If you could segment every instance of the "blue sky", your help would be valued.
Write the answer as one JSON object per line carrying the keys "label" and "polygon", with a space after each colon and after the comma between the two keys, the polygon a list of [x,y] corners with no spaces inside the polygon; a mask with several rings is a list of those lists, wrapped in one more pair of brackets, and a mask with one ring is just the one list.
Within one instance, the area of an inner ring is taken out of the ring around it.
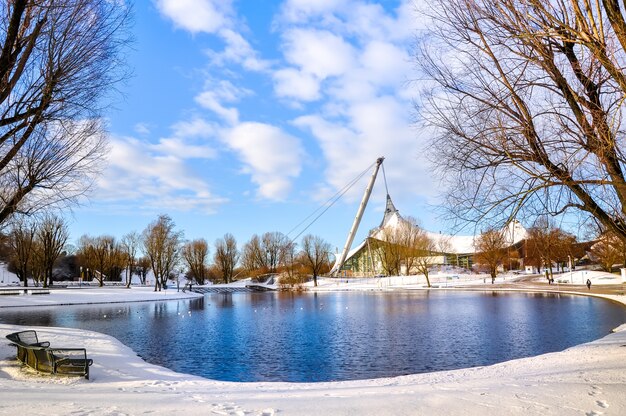
{"label": "blue sky", "polygon": [[[309,0],[266,0],[244,1],[210,0],[158,0],[135,2],[132,49],[125,58],[135,74],[121,89],[124,95],[107,115],[111,140],[107,164],[87,202],[74,210],[70,219],[72,240],[84,235],[112,234],[118,237],[132,230],[142,231],[159,213],[168,213],[189,239],[204,237],[210,242],[230,231],[242,245],[253,234],[279,230],[285,234],[381,156],[385,156],[385,171],[390,194],[402,214],[417,217],[431,231],[445,230],[430,206],[435,203],[437,186],[424,155],[424,133],[417,127],[412,103],[417,94],[411,51],[420,19],[413,1]],[[322,236],[335,247],[342,247],[370,173],[307,231]],[[357,241],[380,222],[385,201],[385,188],[381,175],[375,187]]]}

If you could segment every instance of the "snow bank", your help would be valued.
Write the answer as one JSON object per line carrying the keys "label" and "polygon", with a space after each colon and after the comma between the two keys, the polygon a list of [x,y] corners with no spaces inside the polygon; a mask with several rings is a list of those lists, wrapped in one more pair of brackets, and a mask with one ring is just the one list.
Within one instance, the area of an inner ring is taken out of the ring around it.
{"label": "snow bank", "polygon": [[75,304],[94,304],[126,302],[135,302],[161,300],[170,300],[200,297],[203,295],[187,292],[177,292],[176,287],[156,292],[150,287],[140,287],[134,286],[128,289],[123,286],[115,287],[104,287],[100,288],[94,287],[84,286],[80,287],[57,289],[52,288],[49,295],[6,295],[0,296],[0,308],[5,307],[21,307],[44,306]]}

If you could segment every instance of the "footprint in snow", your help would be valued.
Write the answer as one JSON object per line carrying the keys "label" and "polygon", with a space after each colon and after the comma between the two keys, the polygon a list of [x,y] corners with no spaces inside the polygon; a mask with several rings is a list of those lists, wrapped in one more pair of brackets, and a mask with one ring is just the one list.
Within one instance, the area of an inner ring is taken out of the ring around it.
{"label": "footprint in snow", "polygon": [[605,401],[601,400],[597,400],[599,401],[596,401],[596,405],[600,407],[605,409],[609,407],[609,404]]}

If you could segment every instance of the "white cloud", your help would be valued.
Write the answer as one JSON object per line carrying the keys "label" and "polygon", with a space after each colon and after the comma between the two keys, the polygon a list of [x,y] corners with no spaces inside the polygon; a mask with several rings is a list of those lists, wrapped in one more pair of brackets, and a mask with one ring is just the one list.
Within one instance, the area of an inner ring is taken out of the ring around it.
{"label": "white cloud", "polygon": [[406,81],[408,76],[411,72],[411,65],[410,58],[405,48],[384,41],[376,40],[368,43],[363,50],[359,58],[360,63],[367,73],[369,81],[381,85],[388,85],[397,86]]}
{"label": "white cloud", "polygon": [[226,107],[223,102],[232,103],[237,101],[244,96],[252,93],[245,89],[238,88],[228,81],[223,80],[218,83],[213,83],[207,80],[205,90],[195,97],[195,101],[203,107],[212,111],[225,120],[228,124],[233,125],[237,123],[239,119],[239,111],[234,107]]}
{"label": "white cloud", "polygon": [[342,10],[350,2],[346,0],[287,0],[284,4],[282,8],[281,18],[286,21],[292,23],[303,23],[318,17],[327,17],[337,10]]}
{"label": "white cloud", "polygon": [[148,135],[150,132],[150,125],[147,123],[136,123],[134,127],[135,132],[141,135]]}
{"label": "white cloud", "polygon": [[214,64],[222,65],[227,62],[240,63],[242,67],[250,71],[262,71],[266,70],[271,66],[268,61],[259,58],[257,51],[253,49],[249,42],[239,33],[230,29],[224,29],[219,31],[219,35],[224,41],[226,45],[223,51],[219,52],[212,51],[208,51],[208,55],[211,57]]}
{"label": "white cloud", "polygon": [[[338,122],[330,121],[319,115],[302,116],[295,120],[295,125],[310,131],[317,140],[327,162],[326,175],[327,181],[336,189],[340,189],[382,155],[386,158],[385,167],[392,194],[409,193],[430,196],[434,191],[428,166],[421,156],[421,149],[408,119],[410,109],[393,97],[381,97],[352,105],[347,112],[346,118]],[[353,189],[350,196],[357,199],[363,189]]]}
{"label": "white cloud", "polygon": [[156,0],[156,5],[160,13],[173,21],[176,26],[191,32],[196,33],[202,32],[209,33],[215,33],[220,29],[230,25],[231,0]]}
{"label": "white cloud", "polygon": [[[413,0],[402,1],[396,9],[385,8],[379,3],[357,0],[338,2],[287,0],[277,24],[281,31],[283,56],[288,65],[274,73],[274,92],[279,97],[288,97],[306,104],[308,112],[295,119],[294,124],[311,134],[318,144],[326,164],[325,175],[326,183],[319,184],[319,189],[340,189],[381,156],[386,156],[386,172],[394,192],[413,196],[418,195],[429,196],[433,193],[432,179],[411,122],[412,105],[407,83],[413,77],[411,59],[408,50],[412,44],[416,26]],[[302,82],[308,73],[318,83]],[[352,198],[358,198],[363,189],[353,189]],[[309,103],[316,99],[322,105],[316,108]]]}
{"label": "white cloud", "polygon": [[246,122],[238,125],[229,130],[224,132],[223,139],[224,143],[237,153],[244,166],[243,172],[251,175],[252,180],[258,187],[257,195],[263,199],[277,200],[285,199],[291,188],[291,181],[301,173],[301,160],[304,155],[299,140],[276,127],[266,124],[254,122]]}
{"label": "white cloud", "polygon": [[180,121],[172,126],[173,133],[175,137],[184,138],[205,138],[214,137],[216,133],[216,129],[214,125],[199,117],[196,117],[188,121]]}
{"label": "white cloud", "polygon": [[220,103],[218,94],[212,91],[204,91],[195,97],[195,101],[203,107],[212,111],[222,118],[230,124],[236,124],[239,118],[239,113],[237,109],[233,107],[226,107]]}
{"label": "white cloud", "polygon": [[328,77],[341,75],[349,72],[352,67],[355,60],[355,53],[352,46],[342,38],[327,31],[300,29],[288,30],[283,36],[284,42],[284,54],[287,62],[300,68],[304,72],[311,74],[322,80]]}
{"label": "white cloud", "polygon": [[160,140],[158,144],[150,146],[150,148],[158,152],[176,157],[180,159],[214,159],[217,155],[216,150],[212,147],[204,145],[198,145],[190,144],[179,138],[165,138]]}
{"label": "white cloud", "polygon": [[207,54],[211,57],[213,65],[222,65],[230,62],[240,64],[246,69],[252,71],[262,71],[267,69],[270,64],[259,57],[257,52],[239,32],[235,31],[233,27],[238,26],[245,30],[245,25],[238,21],[232,6],[232,0],[156,0],[157,8],[161,14],[172,21],[175,26],[193,33],[204,33],[216,35],[224,41],[226,47],[221,51],[208,50]]}
{"label": "white cloud", "polygon": [[[107,168],[97,181],[97,190],[94,194],[94,198],[110,204],[123,201],[125,208],[132,208],[136,210],[142,210],[154,208],[162,211],[170,209],[188,211],[195,210],[212,214],[218,206],[226,201],[212,194],[208,184],[201,178],[190,170],[187,162],[188,158],[205,158],[214,156],[214,151],[207,147],[189,145],[177,138],[161,140],[158,145],[128,137],[112,137],[110,141],[110,148]],[[182,200],[187,201],[183,206]]]}
{"label": "white cloud", "polygon": [[[430,195],[432,186],[427,166],[422,159],[415,132],[411,127],[410,114],[412,107],[406,81],[412,78],[411,58],[408,52],[416,29],[421,23],[415,12],[414,0],[402,0],[394,11],[378,2],[359,0],[286,0],[273,23],[281,42],[282,61],[264,61],[246,38],[248,28],[232,9],[232,1],[222,7],[217,0],[197,2],[211,16],[207,22],[201,23],[187,14],[193,14],[196,3],[188,0],[166,9],[165,5],[171,1],[159,0],[160,10],[178,26],[193,33],[204,32],[213,34],[224,41],[224,49],[208,51],[211,78],[195,99],[196,103],[221,117],[222,127],[200,123],[178,126],[190,132],[207,129],[207,137],[219,136],[227,147],[236,154],[257,189],[257,195],[262,198],[277,200],[287,197],[294,180],[301,174],[304,152],[299,140],[271,124],[244,120],[246,113],[238,109],[238,100],[252,93],[226,81],[216,83],[216,68],[222,71],[221,76],[233,77],[232,64],[240,65],[239,70],[255,71],[271,77],[275,96],[295,105],[290,111],[302,111],[293,123],[310,134],[320,148],[326,164],[326,183],[320,184],[320,188],[341,188],[380,156],[387,157],[386,172],[397,193],[416,195]],[[179,159],[187,158],[201,151],[202,144],[181,140],[185,135],[174,134],[173,138],[163,139],[152,149]]]}
{"label": "white cloud", "polygon": [[292,68],[288,68],[279,70],[274,73],[275,89],[276,96],[283,97],[292,98],[303,101],[312,101],[317,100],[320,96],[320,81],[312,75]]}

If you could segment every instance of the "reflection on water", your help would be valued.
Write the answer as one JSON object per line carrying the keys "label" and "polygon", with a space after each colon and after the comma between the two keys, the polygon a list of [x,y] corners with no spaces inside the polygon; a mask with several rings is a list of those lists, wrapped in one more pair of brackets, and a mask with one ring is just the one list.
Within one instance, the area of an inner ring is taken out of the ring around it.
{"label": "reflection on water", "polygon": [[0,310],[0,322],[13,324],[76,327],[106,333],[117,338],[149,362],[180,371],[219,380],[242,381],[319,381],[373,378],[491,364],[496,362],[563,349],[604,336],[612,329],[625,321],[626,315],[623,308],[606,301],[584,297],[546,294],[435,292],[400,293],[371,292],[302,294],[288,293],[254,293],[212,294],[196,300],[81,306],[66,306]]}

